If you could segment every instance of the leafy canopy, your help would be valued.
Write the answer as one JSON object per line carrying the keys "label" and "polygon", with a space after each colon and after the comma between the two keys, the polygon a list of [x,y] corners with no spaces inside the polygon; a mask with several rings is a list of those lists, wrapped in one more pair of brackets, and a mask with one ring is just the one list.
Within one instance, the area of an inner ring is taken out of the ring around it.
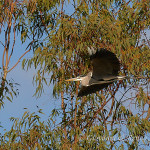
{"label": "leafy canopy", "polygon": [[[149,143],[149,138],[150,126],[149,122],[150,112],[149,80],[150,72],[150,43],[147,34],[150,28],[150,4],[149,0],[133,0],[129,1],[119,0],[114,1],[110,0],[69,1],[54,1],[42,0],[18,1],[17,0],[10,3],[3,1],[0,4],[2,14],[1,21],[3,25],[11,18],[15,25],[15,29],[21,36],[22,43],[29,41],[28,48],[32,48],[34,53],[33,57],[29,59],[24,59],[22,63],[23,68],[27,70],[34,66],[37,72],[33,79],[36,85],[35,96],[41,96],[44,91],[45,85],[53,86],[53,97],[61,99],[62,103],[61,109],[54,109],[51,116],[47,122],[41,122],[39,116],[35,114],[30,114],[26,112],[20,120],[13,118],[14,124],[11,130],[1,137],[1,149],[19,148],[26,149],[44,149],[112,149],[138,149],[142,143],[146,147]],[[130,77],[121,82],[117,82],[105,89],[101,91],[83,98],[76,98],[78,91],[79,83],[66,83],[65,80],[71,77],[87,73],[91,68],[87,51],[87,46],[91,46],[101,48],[105,48],[115,53],[120,60],[122,65],[120,74]],[[6,13],[8,6],[14,10],[10,14]],[[58,118],[61,119],[60,124],[55,123]],[[67,13],[69,7],[73,8]],[[141,35],[143,35],[145,40],[142,40]]]}

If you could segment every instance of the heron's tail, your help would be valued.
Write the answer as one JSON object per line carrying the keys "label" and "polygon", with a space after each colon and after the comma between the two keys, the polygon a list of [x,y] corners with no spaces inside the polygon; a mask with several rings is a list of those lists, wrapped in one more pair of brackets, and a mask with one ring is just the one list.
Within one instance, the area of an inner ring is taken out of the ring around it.
{"label": "heron's tail", "polygon": [[117,76],[118,81],[119,80],[122,80],[128,77],[126,76]]}

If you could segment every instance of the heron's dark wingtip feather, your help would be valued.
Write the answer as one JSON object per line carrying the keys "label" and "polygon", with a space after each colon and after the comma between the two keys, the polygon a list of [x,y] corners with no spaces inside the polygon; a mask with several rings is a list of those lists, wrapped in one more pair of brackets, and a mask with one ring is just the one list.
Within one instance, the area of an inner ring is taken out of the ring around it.
{"label": "heron's dark wingtip feather", "polygon": [[111,84],[112,83],[106,83],[104,84],[97,84],[85,87],[85,86],[82,87],[78,94],[78,97],[86,96],[86,95],[94,93],[97,91],[101,90],[101,89],[109,87],[107,86]]}
{"label": "heron's dark wingtip feather", "polygon": [[113,68],[113,74],[117,75],[120,69],[120,63],[118,59],[114,53],[110,51],[106,50],[108,49],[100,48],[101,49],[98,48],[96,52],[94,54],[90,55],[90,59],[93,61],[97,58],[101,60],[101,59],[105,58],[106,59],[112,64]]}
{"label": "heron's dark wingtip feather", "polygon": [[114,53],[110,51],[106,50],[108,49],[100,48],[102,49],[97,49],[96,53],[91,55],[90,54],[90,58],[91,60],[95,58],[104,58],[104,57],[113,59],[115,61],[120,64],[119,60],[118,59]]}

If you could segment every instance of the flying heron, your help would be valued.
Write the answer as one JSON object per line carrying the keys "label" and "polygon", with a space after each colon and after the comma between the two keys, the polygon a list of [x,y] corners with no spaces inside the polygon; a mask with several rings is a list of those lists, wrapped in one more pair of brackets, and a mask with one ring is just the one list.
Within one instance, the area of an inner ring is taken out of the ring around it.
{"label": "flying heron", "polygon": [[115,54],[103,48],[95,50],[93,47],[89,48],[88,46],[88,51],[93,68],[93,70],[88,73],[88,74],[84,76],[80,76],[66,80],[67,81],[80,81],[82,86],[82,87],[78,94],[78,97],[85,96],[92,93],[96,93],[95,92],[107,87],[109,85],[115,81],[120,80],[122,80],[126,77],[124,76],[119,76],[118,74],[120,70],[120,63],[118,59]]}

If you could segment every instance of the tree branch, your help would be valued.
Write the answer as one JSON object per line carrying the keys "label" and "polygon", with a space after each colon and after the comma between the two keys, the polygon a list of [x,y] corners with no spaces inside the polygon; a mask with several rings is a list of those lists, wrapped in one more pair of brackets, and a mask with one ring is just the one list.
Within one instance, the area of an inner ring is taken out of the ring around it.
{"label": "tree branch", "polygon": [[112,102],[111,107],[109,113],[105,119],[105,122],[107,120],[112,113],[113,108],[114,104],[114,95],[112,98]]}
{"label": "tree branch", "polygon": [[18,60],[16,64],[10,69],[7,71],[9,72],[17,66],[23,56],[24,57],[31,49],[31,45],[29,49],[29,50],[24,53]]}
{"label": "tree branch", "polygon": [[[101,106],[94,114],[92,120],[88,121],[86,125],[80,130],[83,130],[85,128],[90,124],[91,125],[94,121],[94,120],[99,112],[103,109],[106,104],[113,98],[119,87],[119,83],[118,82],[117,87],[114,91],[111,97],[101,105]],[[89,126],[89,127],[90,127],[91,126]]]}
{"label": "tree branch", "polygon": [[5,46],[3,53],[2,61],[3,71],[5,66],[4,63],[4,59],[6,50],[7,46],[6,48],[7,42],[7,34],[8,26],[5,32],[5,44],[4,48]]}
{"label": "tree branch", "polygon": [[13,24],[14,30],[14,39],[12,47],[11,53],[8,60],[8,64],[9,64],[11,56],[12,56],[14,48],[15,42],[15,38],[16,40],[15,35],[15,27],[16,19]]}

